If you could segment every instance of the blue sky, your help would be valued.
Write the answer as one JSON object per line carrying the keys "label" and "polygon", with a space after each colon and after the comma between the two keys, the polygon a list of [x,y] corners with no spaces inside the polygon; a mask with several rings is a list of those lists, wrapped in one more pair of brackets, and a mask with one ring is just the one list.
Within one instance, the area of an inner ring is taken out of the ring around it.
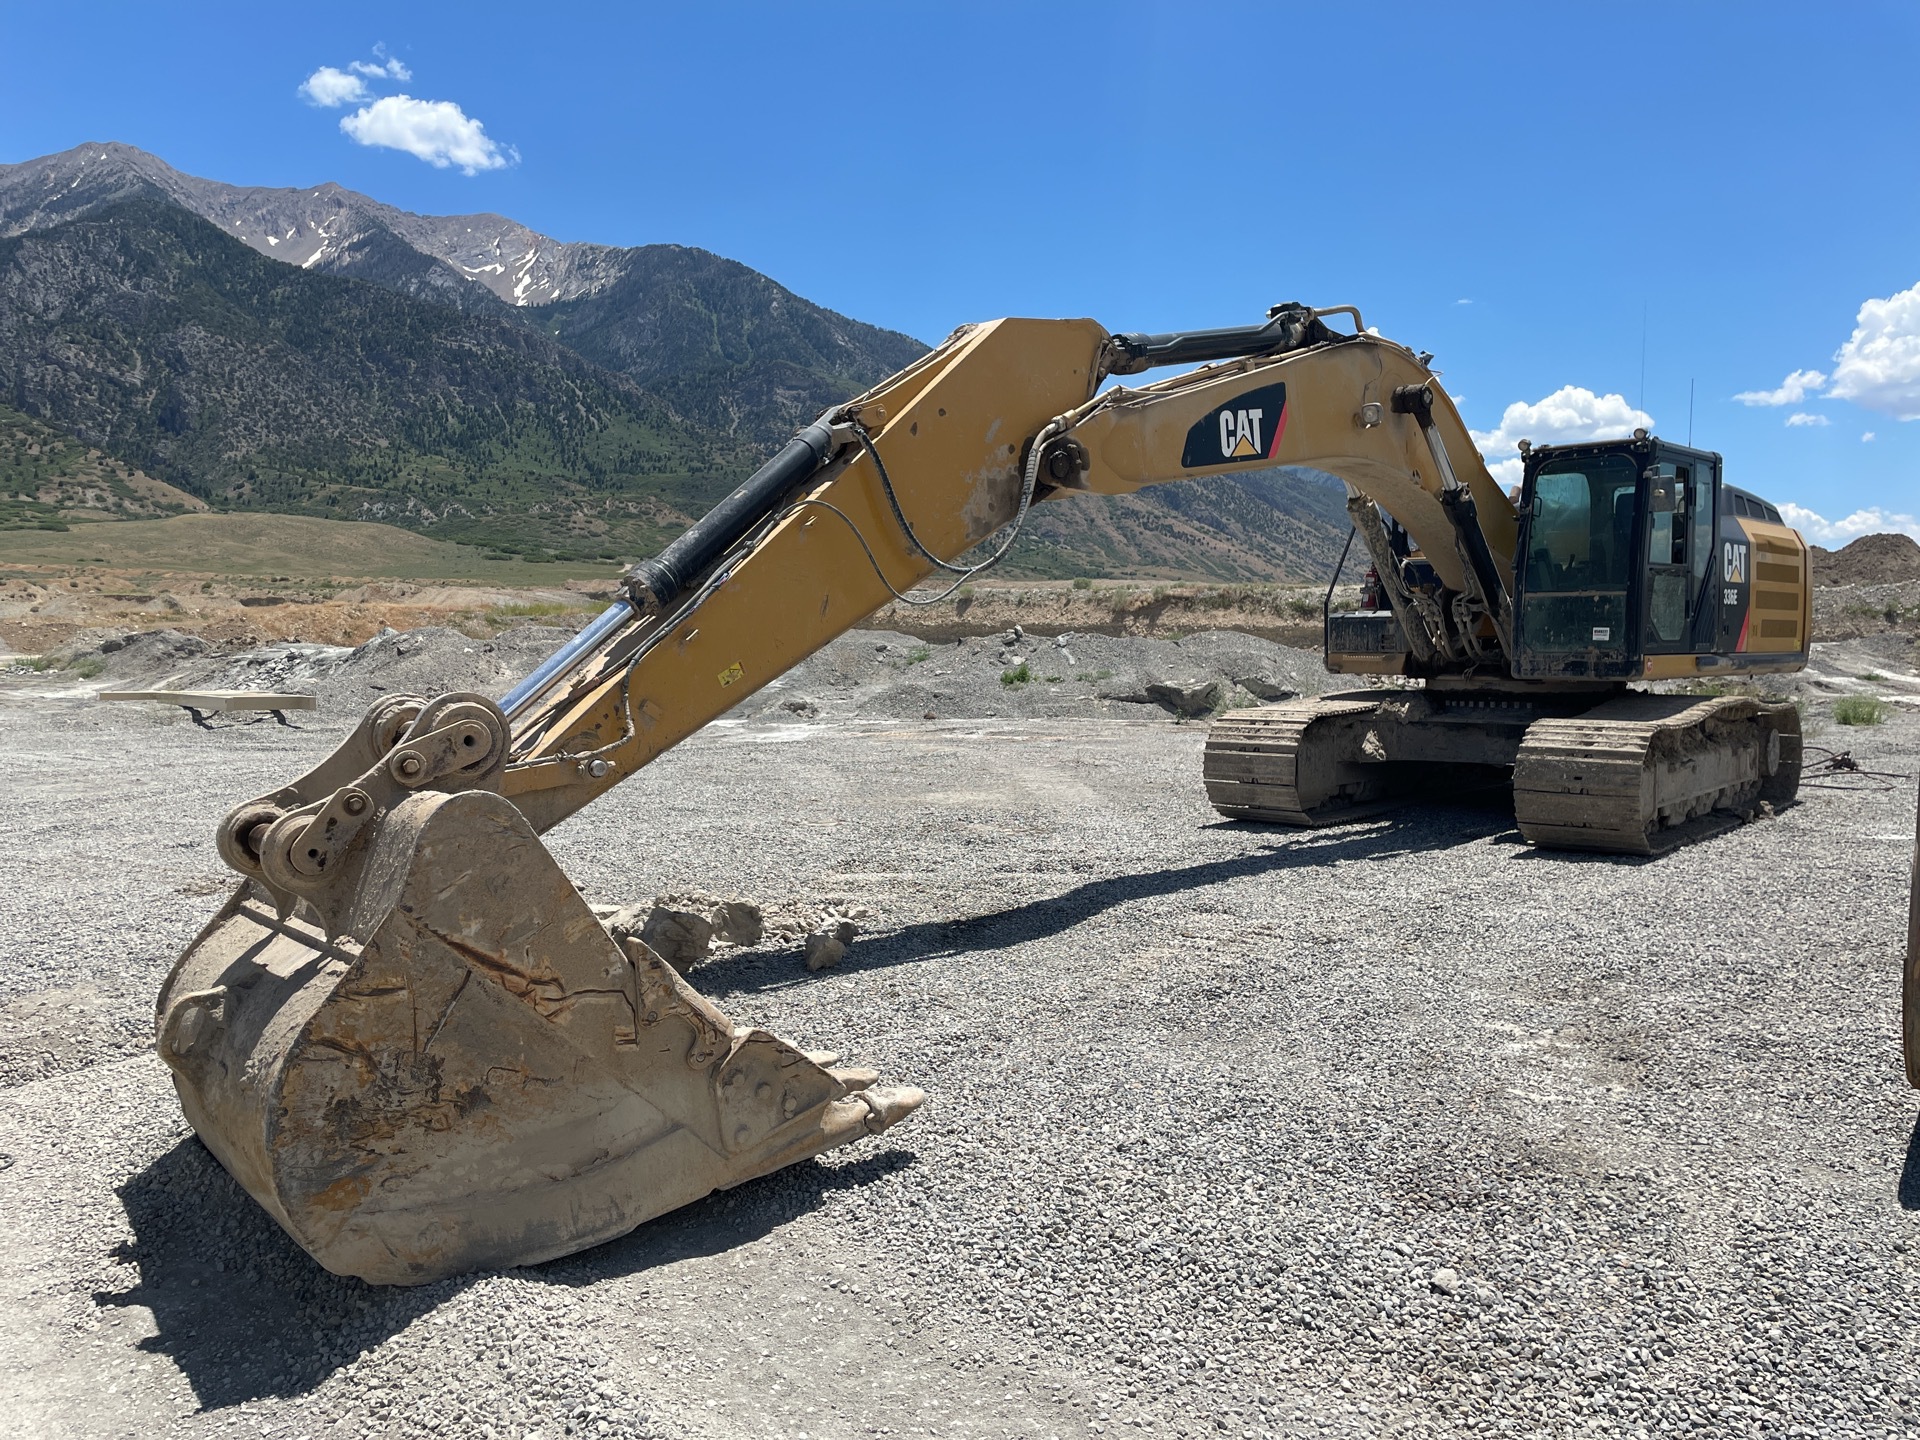
{"label": "blue sky", "polygon": [[582,5],[56,6],[3,0],[8,83],[0,98],[0,161],[17,161],[96,139],[131,142],[190,172],[238,183],[299,186],[330,179],[414,211],[499,211],[560,239],[698,245],[752,265],[814,301],[933,342],[959,323],[1005,314],[1092,315],[1113,329],[1198,328],[1256,320],[1271,302],[1356,303],[1384,334],[1430,351],[1495,462],[1523,435],[1538,441],[1622,430],[1642,411],[1664,435],[1693,442],[1726,455],[1728,477],[1795,507],[1809,536],[1832,544],[1869,529],[1919,529],[1920,270],[1919,6],[1890,4],[1513,6],[1060,4]]}

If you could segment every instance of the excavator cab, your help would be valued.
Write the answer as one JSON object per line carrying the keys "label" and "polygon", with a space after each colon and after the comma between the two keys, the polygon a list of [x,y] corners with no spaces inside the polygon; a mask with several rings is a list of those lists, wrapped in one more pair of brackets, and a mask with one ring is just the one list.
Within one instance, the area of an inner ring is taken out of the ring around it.
{"label": "excavator cab", "polygon": [[[1785,559],[1799,547],[1771,505],[1722,484],[1720,455],[1662,441],[1639,430],[1628,440],[1529,449],[1520,501],[1520,563],[1516,566],[1514,674],[1529,679],[1622,680],[1694,673],[1718,659],[1750,648],[1748,557],[1755,541],[1739,523],[1742,517],[1763,520],[1784,534],[1768,537]],[[1798,595],[1774,595],[1774,609],[1798,609]],[[1781,566],[1781,580],[1802,590],[1804,577]],[[1662,657],[1689,657],[1682,664]]]}

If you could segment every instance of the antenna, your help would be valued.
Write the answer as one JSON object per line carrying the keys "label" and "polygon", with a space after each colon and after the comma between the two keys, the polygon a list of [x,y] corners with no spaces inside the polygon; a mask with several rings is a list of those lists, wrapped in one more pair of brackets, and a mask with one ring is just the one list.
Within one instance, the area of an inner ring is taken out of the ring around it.
{"label": "antenna", "polygon": [[1646,369],[1648,304],[1643,298],[1643,320],[1639,392],[1636,408],[1644,411]]}
{"label": "antenna", "polygon": [[1688,431],[1688,447],[1692,447],[1695,380],[1690,379],[1689,392]]}

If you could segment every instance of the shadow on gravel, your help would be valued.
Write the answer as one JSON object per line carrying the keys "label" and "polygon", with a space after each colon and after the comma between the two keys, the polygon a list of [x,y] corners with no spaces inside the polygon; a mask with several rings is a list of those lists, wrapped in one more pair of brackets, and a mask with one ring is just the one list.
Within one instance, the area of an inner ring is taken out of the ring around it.
{"label": "shadow on gravel", "polygon": [[[1284,835],[1288,841],[1231,858],[1092,881],[1055,896],[956,921],[920,923],[858,940],[839,971],[856,972],[950,958],[980,951],[1001,949],[1055,936],[1119,905],[1260,875],[1349,861],[1376,861],[1491,837],[1511,822],[1473,810],[1449,806],[1449,813],[1387,818],[1332,830],[1303,831],[1291,827],[1225,822],[1206,828],[1257,836]],[[713,959],[695,971],[698,988],[711,998],[776,991],[807,983],[813,977],[796,971],[792,953],[751,950]]]}
{"label": "shadow on gravel", "polygon": [[1897,1199],[1902,1209],[1909,1211],[1920,1210],[1920,1117],[1917,1117],[1909,1141],[1897,1189]]}
{"label": "shadow on gravel", "polygon": [[158,1333],[141,1342],[141,1349],[173,1358],[205,1410],[264,1398],[303,1395],[343,1366],[464,1289],[464,1280],[414,1288],[374,1287],[325,1272],[295,1245],[196,1139],[189,1136],[118,1189],[135,1237],[114,1258],[139,1266],[140,1280],[130,1291],[94,1295],[95,1304],[149,1308]]}
{"label": "shadow on gravel", "polygon": [[763,1237],[819,1207],[835,1192],[860,1189],[916,1164],[914,1153],[897,1147],[877,1153],[861,1152],[859,1159],[835,1164],[836,1157],[797,1165],[706,1198],[647,1223],[627,1235],[594,1248],[523,1272],[526,1276],[571,1287],[586,1287],[605,1279],[637,1273],[661,1265],[718,1254]]}
{"label": "shadow on gravel", "polygon": [[[95,1305],[144,1307],[152,1312],[157,1333],[140,1343],[142,1351],[169,1356],[187,1379],[204,1411],[310,1392],[340,1369],[455,1297],[481,1276],[463,1277],[419,1287],[383,1287],[329,1274],[297,1247],[196,1139],[188,1137],[119,1188],[135,1239],[114,1257],[138,1266],[141,1278],[129,1291],[95,1293]],[[812,1161],[706,1198],[585,1253],[517,1272],[528,1279],[577,1287],[690,1258],[711,1255],[762,1237],[821,1205],[830,1194],[864,1186],[913,1164],[912,1153],[896,1148],[846,1163]]]}
{"label": "shadow on gravel", "polygon": [[135,1237],[114,1258],[140,1267],[140,1282],[124,1292],[95,1294],[94,1305],[152,1308],[156,1333],[139,1344],[148,1353],[172,1357],[205,1410],[276,1396],[299,1396],[466,1287],[462,1280],[398,1290],[329,1275],[294,1244],[200,1143],[188,1136],[118,1189]]}

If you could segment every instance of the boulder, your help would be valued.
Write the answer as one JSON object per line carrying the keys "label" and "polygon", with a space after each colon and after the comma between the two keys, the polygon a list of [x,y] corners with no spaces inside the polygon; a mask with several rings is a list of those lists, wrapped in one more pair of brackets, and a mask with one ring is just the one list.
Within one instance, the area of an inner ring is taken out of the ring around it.
{"label": "boulder", "polygon": [[1235,678],[1234,683],[1262,702],[1276,702],[1296,698],[1300,692],[1296,688],[1285,685],[1264,675],[1254,674]]}
{"label": "boulder", "polygon": [[683,974],[708,958],[715,930],[709,917],[693,911],[656,905],[649,913],[639,935],[645,944],[675,969]]}
{"label": "boulder", "polygon": [[1186,718],[1197,718],[1211,713],[1220,702],[1222,686],[1216,681],[1182,683],[1155,682],[1145,685],[1145,691],[1147,698]]}
{"label": "boulder", "polygon": [[838,966],[857,933],[857,926],[850,920],[843,919],[825,925],[807,935],[803,945],[806,967],[809,971],[816,972]]}
{"label": "boulder", "polygon": [[742,901],[723,901],[718,904],[713,920],[715,935],[724,943],[736,946],[749,947],[759,944],[764,934],[764,923],[762,913],[758,906]]}

